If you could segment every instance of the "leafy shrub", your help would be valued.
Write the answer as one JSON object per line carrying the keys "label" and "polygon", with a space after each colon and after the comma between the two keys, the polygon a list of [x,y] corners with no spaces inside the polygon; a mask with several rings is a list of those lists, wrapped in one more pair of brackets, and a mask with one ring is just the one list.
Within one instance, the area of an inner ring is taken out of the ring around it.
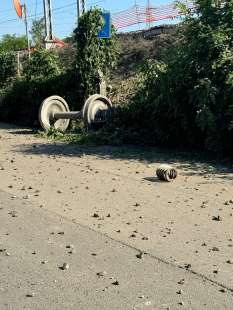
{"label": "leafy shrub", "polygon": [[16,65],[16,57],[14,53],[0,51],[0,87],[2,87],[7,84],[15,77],[17,72]]}
{"label": "leafy shrub", "polygon": [[151,143],[155,144],[196,146],[220,153],[225,152],[229,153],[233,151],[232,143],[233,133],[233,54],[233,0],[222,2],[203,0],[196,0],[198,10],[196,15],[189,14],[179,28],[177,35],[178,39],[169,50],[161,63],[154,61],[150,62],[143,68],[140,79],[135,90],[136,94],[130,99],[130,104],[125,107],[122,116],[122,122],[125,129],[133,128]]}
{"label": "leafy shrub", "polygon": [[38,122],[38,113],[40,105],[44,99],[52,95],[58,95],[64,97],[64,99],[68,101],[69,105],[72,109],[79,109],[83,103],[79,93],[79,82],[76,74],[74,70],[68,70],[62,73],[59,64],[58,57],[53,53],[43,50],[36,50],[31,56],[30,64],[28,62],[24,69],[24,74],[22,78],[15,80],[13,84],[8,86],[1,95],[0,100],[0,119],[3,121],[8,121],[30,126],[36,125]]}
{"label": "leafy shrub", "polygon": [[[46,97],[53,95],[58,95],[63,97],[68,103],[72,110],[81,110],[84,100],[87,95],[97,91],[97,82],[100,69],[106,77],[110,69],[114,65],[116,58],[116,53],[114,44],[115,40],[115,34],[113,29],[113,38],[100,40],[98,34],[101,24],[101,12],[97,9],[84,14],[80,20],[79,26],[76,31],[76,35],[78,42],[76,65],[72,65],[72,54],[66,58],[65,56],[58,59],[58,53],[39,49],[32,53],[30,62],[27,62],[24,68],[22,77],[17,79],[0,94],[0,119],[3,121],[9,121],[31,126],[37,124],[39,106]],[[6,83],[6,74],[1,78]],[[6,71],[9,76],[12,74]],[[68,68],[63,66],[68,64]]]}
{"label": "leafy shrub", "polygon": [[58,56],[54,53],[53,52],[42,49],[37,49],[39,50],[34,51],[31,56],[30,62],[27,62],[27,64],[24,69],[23,75],[27,81],[38,81],[46,79],[52,78],[55,76],[59,75],[60,72]]}
{"label": "leafy shrub", "polygon": [[98,34],[101,29],[103,22],[101,16],[101,10],[96,9],[85,12],[87,13],[83,14],[79,21],[78,27],[75,31],[75,36],[77,44],[77,54],[76,61],[77,73],[79,74],[84,95],[85,98],[94,93],[99,92],[98,85],[99,80],[100,72],[102,72],[106,80],[108,78],[110,70],[115,66],[117,58],[116,39],[116,34],[114,28],[112,28],[112,35],[110,39],[99,39]]}
{"label": "leafy shrub", "polygon": [[68,103],[71,109],[81,109],[83,102],[78,90],[78,81],[75,72],[71,71],[64,72],[65,73],[52,77],[41,80],[34,80],[28,81],[24,79],[16,80],[13,85],[6,89],[0,97],[0,120],[16,123],[27,126],[33,126],[38,125],[38,113],[40,105],[44,99],[50,96],[55,95],[63,97]]}

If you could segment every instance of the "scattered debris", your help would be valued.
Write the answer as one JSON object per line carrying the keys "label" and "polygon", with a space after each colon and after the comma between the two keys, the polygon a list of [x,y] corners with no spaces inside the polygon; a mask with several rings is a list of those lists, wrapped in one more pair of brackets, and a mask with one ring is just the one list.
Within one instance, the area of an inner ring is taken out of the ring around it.
{"label": "scattered debris", "polygon": [[136,256],[138,259],[142,259],[144,255],[144,254],[145,253],[141,252],[136,255]]}
{"label": "scattered debris", "polygon": [[64,271],[69,269],[70,267],[68,263],[64,263],[61,268],[60,266],[60,268],[61,270],[65,270]]}
{"label": "scattered debris", "polygon": [[224,288],[223,288],[219,290],[221,291],[219,292],[226,293],[226,289]]}
{"label": "scattered debris", "polygon": [[18,216],[17,214],[17,211],[12,211],[7,214],[12,215],[10,216],[14,218]]}
{"label": "scattered debris", "polygon": [[44,265],[48,263],[48,261],[46,260],[44,261],[43,261],[40,263]]}
{"label": "scattered debris", "polygon": [[97,275],[99,277],[103,277],[107,275],[107,272],[105,271],[101,271],[103,272],[98,272]]}
{"label": "scattered debris", "polygon": [[214,221],[222,221],[222,219],[220,215],[216,216],[213,216],[212,219]]}
{"label": "scattered debris", "polygon": [[220,251],[218,247],[214,247],[213,246],[212,251],[216,252]]}
{"label": "scattered debris", "polygon": [[119,280],[118,282],[117,280],[113,282],[112,285],[119,286]]}
{"label": "scattered debris", "polygon": [[128,237],[132,238],[136,238],[137,237],[136,234],[132,233],[134,234],[132,234]]}

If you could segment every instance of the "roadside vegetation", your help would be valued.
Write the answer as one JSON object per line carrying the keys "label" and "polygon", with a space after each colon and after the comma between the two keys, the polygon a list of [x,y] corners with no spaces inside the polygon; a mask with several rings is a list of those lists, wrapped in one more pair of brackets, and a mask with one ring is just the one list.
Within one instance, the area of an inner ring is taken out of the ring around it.
{"label": "roadside vegetation", "polygon": [[35,49],[32,53],[29,61],[26,53],[22,61],[22,67],[18,75],[17,58],[13,50],[10,54],[8,50],[0,51],[0,68],[4,68],[0,74],[0,121],[12,122],[27,126],[38,126],[38,113],[40,105],[45,98],[55,94],[61,96],[68,102],[69,106],[72,110],[80,110],[86,98],[91,94],[97,92],[99,80],[98,72],[102,70],[107,80],[111,69],[116,65],[117,53],[115,46],[116,35],[114,28],[111,39],[98,39],[98,33],[102,26],[101,11],[96,9],[86,13],[80,20],[78,29],[74,30],[73,44],[77,46],[76,42],[79,42],[77,49],[67,48],[63,53],[58,50],[52,51],[47,51],[42,48],[40,42],[43,38],[39,34],[42,28],[39,20],[40,25],[33,24],[33,28],[31,32],[34,39]]}
{"label": "roadside vegetation", "polygon": [[132,97],[121,109],[120,126],[126,132],[130,130],[139,134],[143,141],[155,145],[178,146],[186,146],[209,150],[221,154],[225,153],[232,154],[233,147],[231,142],[233,138],[233,8],[233,0],[224,1],[197,0],[197,15],[187,11],[187,16],[178,28],[176,41],[169,48],[161,61],[155,60],[149,60],[142,69]]}
{"label": "roadside vegetation", "polygon": [[[5,50],[0,52],[0,67],[2,68],[0,78],[0,120],[5,121],[20,122],[25,125],[36,125],[39,106],[43,99],[53,94],[59,95],[65,98],[72,109],[80,109],[86,97],[97,90],[98,80],[98,71],[101,70],[114,87],[109,95],[117,107],[114,119],[103,129],[97,132],[87,132],[80,124],[73,124],[70,133],[63,134],[53,131],[47,132],[47,137],[60,140],[79,143],[92,141],[104,144],[117,144],[125,143],[188,148],[207,151],[222,156],[232,156],[233,148],[233,0],[226,1],[208,0],[196,0],[197,12],[188,11],[186,7],[177,3],[186,15],[174,33],[160,36],[153,40],[137,39],[122,37],[118,38],[113,28],[112,40],[97,40],[97,33],[101,26],[100,11],[94,10],[86,13],[82,18],[73,36],[65,41],[72,43],[79,42],[76,52],[65,58],[63,54],[47,52],[39,48],[33,53],[31,63],[24,66],[21,76],[17,77],[16,65],[10,56],[4,57]],[[36,38],[41,38],[37,32]]]}

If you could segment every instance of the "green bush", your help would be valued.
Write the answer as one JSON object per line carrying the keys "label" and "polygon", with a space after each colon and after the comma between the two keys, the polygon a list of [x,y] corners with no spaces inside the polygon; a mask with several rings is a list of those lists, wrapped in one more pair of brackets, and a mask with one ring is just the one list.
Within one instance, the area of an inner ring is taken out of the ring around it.
{"label": "green bush", "polygon": [[53,52],[42,49],[37,49],[39,50],[34,51],[31,56],[30,62],[27,62],[27,64],[24,68],[23,73],[23,75],[27,81],[42,81],[45,79],[49,79],[59,75],[60,74],[59,61],[58,56],[54,53]]}
{"label": "green bush", "polygon": [[110,70],[113,69],[116,64],[117,58],[117,45],[116,33],[114,27],[112,27],[112,34],[110,39],[99,39],[98,34],[101,29],[103,22],[101,18],[101,11],[97,9],[93,9],[95,10],[90,10],[83,14],[79,21],[78,27],[75,31],[75,36],[77,44],[77,51],[76,64],[77,72],[80,77],[81,85],[85,98],[99,91],[98,86],[100,71],[106,79],[109,77]]}
{"label": "green bush", "polygon": [[124,107],[122,117],[122,125],[126,128],[132,128],[141,133],[143,140],[147,139],[150,143],[168,145],[180,145],[200,147],[219,153],[226,152],[230,154],[233,150],[232,142],[233,134],[233,17],[233,0],[226,1],[220,4],[216,1],[204,0],[196,0],[198,11],[196,15],[189,14],[180,26],[177,34],[178,38],[166,54],[162,63],[154,61],[148,63],[142,70],[140,79],[135,90],[136,94],[131,99],[129,104]]}
{"label": "green bush", "polygon": [[[76,31],[76,36],[78,41],[76,65],[71,65],[72,57],[67,61],[58,57],[58,53],[39,49],[32,53],[30,62],[26,62],[23,71],[22,77],[14,80],[12,84],[1,90],[0,97],[0,120],[3,121],[13,122],[31,126],[37,124],[39,106],[44,99],[52,95],[58,95],[63,97],[68,103],[71,110],[81,110],[84,100],[87,95],[97,91],[96,83],[98,70],[102,71],[106,77],[115,62],[116,57],[116,53],[114,49],[115,35],[113,29],[113,38],[100,40],[98,34],[101,24],[101,12],[97,9],[84,14],[80,20],[78,29]],[[0,71],[0,78],[5,84],[13,72],[9,69]],[[1,66],[1,55],[0,57],[0,68],[4,69],[5,65],[8,69],[8,63]],[[64,68],[64,63],[68,64],[70,68]]]}
{"label": "green bush", "polygon": [[14,53],[8,52],[0,51],[0,87],[4,87],[4,85],[8,84],[16,75],[17,71],[16,66],[16,57]]}
{"label": "green bush", "polygon": [[55,95],[63,97],[68,103],[71,109],[81,109],[83,102],[78,90],[78,82],[74,71],[68,71],[60,75],[41,80],[36,80],[28,81],[24,79],[15,81],[12,86],[6,89],[0,97],[0,120],[3,121],[11,122],[27,126],[33,126],[38,125],[38,113],[40,105],[44,99],[50,96]]}
{"label": "green bush", "polygon": [[15,81],[2,91],[0,98],[0,120],[17,123],[24,125],[31,126],[37,125],[38,121],[38,113],[40,105],[44,99],[52,95],[57,95],[61,96],[68,101],[69,105],[72,109],[80,109],[83,102],[81,97],[80,99],[79,88],[79,82],[76,74],[74,70],[68,70],[65,72],[61,72],[57,56],[50,52],[43,50],[37,50],[31,56],[31,60],[24,69],[23,75],[21,79],[16,79]]}

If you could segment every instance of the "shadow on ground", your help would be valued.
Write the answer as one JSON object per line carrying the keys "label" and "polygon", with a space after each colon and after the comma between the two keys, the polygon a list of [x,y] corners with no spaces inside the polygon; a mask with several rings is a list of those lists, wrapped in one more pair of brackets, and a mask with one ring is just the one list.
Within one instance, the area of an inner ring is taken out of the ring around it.
{"label": "shadow on ground", "polygon": [[20,145],[16,146],[17,151],[30,155],[45,155],[54,156],[77,157],[81,158],[82,157],[88,155],[94,156],[100,159],[126,160],[148,164],[158,165],[163,163],[175,165],[177,169],[183,171],[185,175],[190,176],[195,175],[206,176],[214,175],[221,178],[228,178],[229,180],[233,180],[233,168],[232,164],[223,165],[218,163],[215,161],[210,161],[203,159],[201,159],[199,154],[193,154],[182,152],[177,152],[155,148],[151,148],[130,146],[122,146],[118,147],[108,146],[81,146],[77,144],[55,143],[46,143],[46,139],[44,144]]}
{"label": "shadow on ground", "polygon": [[32,135],[37,133],[37,130],[29,129],[30,130],[26,129],[21,129],[23,130],[16,130],[12,132],[12,134],[17,135]]}
{"label": "shadow on ground", "polygon": [[[23,153],[27,155],[46,155],[50,156],[81,157],[88,155],[94,156],[100,159],[126,160],[148,164],[158,165],[163,163],[175,165],[177,169],[183,172],[187,176],[199,175],[202,176],[213,176],[224,179],[233,180],[233,166],[232,162],[226,162],[210,159],[205,154],[198,152],[189,152],[177,151],[152,147],[121,146],[117,147],[113,146],[88,146],[61,142],[41,141],[41,143],[35,142],[37,143],[19,144],[14,147],[15,151]],[[32,135],[36,133],[36,130],[26,129],[18,129],[17,127],[5,124],[1,124],[1,128],[7,129],[12,135]]]}

